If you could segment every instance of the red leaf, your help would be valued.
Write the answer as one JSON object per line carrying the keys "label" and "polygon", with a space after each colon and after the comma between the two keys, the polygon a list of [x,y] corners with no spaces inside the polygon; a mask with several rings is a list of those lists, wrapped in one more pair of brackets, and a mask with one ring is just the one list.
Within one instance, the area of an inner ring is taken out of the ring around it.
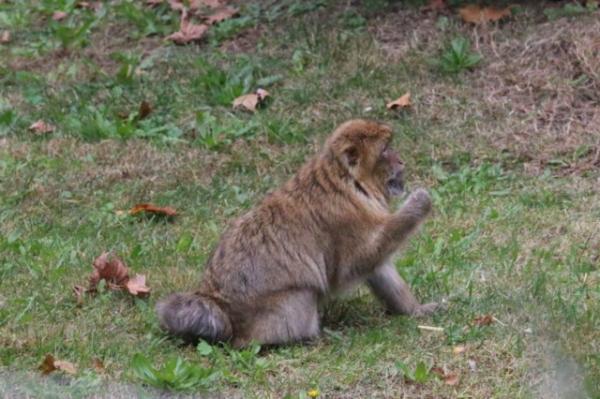
{"label": "red leaf", "polygon": [[494,318],[492,315],[489,314],[476,317],[473,321],[474,324],[478,326],[485,326],[490,325],[494,322]]}
{"label": "red leaf", "polygon": [[130,210],[130,214],[133,215],[143,212],[151,213],[171,217],[177,216],[177,212],[174,208],[168,207],[159,207],[149,203],[140,203],[142,204],[137,204]]}
{"label": "red leaf", "polygon": [[94,290],[101,279],[105,280],[111,288],[122,286],[129,280],[128,269],[124,262],[109,252],[105,252],[95,259],[93,263],[94,270],[90,278],[90,290]]}

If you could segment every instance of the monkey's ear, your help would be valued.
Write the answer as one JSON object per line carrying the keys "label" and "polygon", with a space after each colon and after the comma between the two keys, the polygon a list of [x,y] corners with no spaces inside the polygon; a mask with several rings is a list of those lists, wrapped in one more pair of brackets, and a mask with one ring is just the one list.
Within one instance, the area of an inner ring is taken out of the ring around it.
{"label": "monkey's ear", "polygon": [[359,153],[358,149],[354,146],[351,146],[346,148],[343,152],[342,156],[347,166],[352,167],[356,166],[358,162],[359,157]]}

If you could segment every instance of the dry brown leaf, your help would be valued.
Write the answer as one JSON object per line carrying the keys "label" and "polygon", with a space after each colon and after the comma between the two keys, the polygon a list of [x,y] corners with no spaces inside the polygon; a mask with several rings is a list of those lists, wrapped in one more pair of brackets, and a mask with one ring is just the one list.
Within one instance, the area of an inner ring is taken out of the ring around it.
{"label": "dry brown leaf", "polygon": [[427,12],[425,11],[438,11],[445,10],[448,6],[445,0],[429,0],[428,4],[422,7],[421,11]]}
{"label": "dry brown leaf", "polygon": [[205,19],[209,25],[217,24],[227,19],[230,19],[238,13],[238,9],[229,6],[225,6],[214,10],[216,11]]}
{"label": "dry brown leaf", "polygon": [[104,363],[98,358],[93,358],[92,361],[93,366],[97,373],[103,373],[106,371]]}
{"label": "dry brown leaf", "polygon": [[403,95],[397,99],[391,102],[390,102],[386,105],[387,109],[391,110],[401,108],[405,108],[410,106],[411,105],[410,100],[410,92],[408,92]]}
{"label": "dry brown leaf", "polygon": [[145,212],[165,216],[169,217],[173,217],[177,215],[177,211],[173,208],[169,207],[159,207],[152,204],[146,203],[140,203],[142,204],[137,204],[128,212],[132,215],[139,214],[137,213]]}
{"label": "dry brown leaf", "polygon": [[444,382],[448,385],[453,386],[457,385],[460,381],[460,377],[459,376],[457,373],[447,373],[443,378]]}
{"label": "dry brown leaf", "polygon": [[63,371],[69,374],[75,374],[78,372],[72,362],[57,360],[50,354],[47,354],[39,368],[42,372],[42,374],[47,375],[51,373],[56,370]]}
{"label": "dry brown leaf", "polygon": [[11,35],[10,31],[6,30],[0,33],[0,43],[3,44],[9,43],[11,40]]}
{"label": "dry brown leaf", "polygon": [[466,351],[466,347],[463,345],[458,345],[453,348],[453,352],[456,356],[457,355],[464,353]]}
{"label": "dry brown leaf", "polygon": [[269,92],[263,89],[259,89],[254,93],[248,94],[240,96],[233,101],[233,108],[235,109],[242,108],[249,111],[254,112],[258,107],[258,106],[264,102],[266,98],[270,96]]}
{"label": "dry brown leaf", "polygon": [[141,297],[146,296],[150,293],[150,288],[145,285],[145,275],[135,275],[134,277],[129,279],[125,285],[127,289],[132,295]]}
{"label": "dry brown leaf", "polygon": [[511,15],[511,11],[509,7],[500,9],[493,7],[482,7],[478,5],[472,4],[466,6],[459,9],[459,13],[461,17],[465,22],[470,23],[477,24],[481,24],[498,21],[502,19]]}
{"label": "dry brown leaf", "polygon": [[204,35],[208,29],[208,25],[202,24],[199,25],[191,23],[188,13],[186,9],[182,9],[182,14],[180,24],[180,30],[166,37],[166,39],[172,41],[177,44],[184,44],[200,40]]}
{"label": "dry brown leaf", "polygon": [[35,122],[28,128],[32,131],[37,134],[44,134],[48,133],[53,132],[55,128],[50,124],[41,120],[39,120]]}
{"label": "dry brown leaf", "polygon": [[138,115],[139,119],[143,119],[147,117],[152,111],[152,107],[149,102],[145,101],[142,101],[139,108]]}
{"label": "dry brown leaf", "polygon": [[55,21],[61,21],[66,18],[68,14],[66,12],[62,11],[54,11],[54,12],[52,15],[52,19]]}
{"label": "dry brown leaf", "polygon": [[95,259],[93,263],[94,270],[89,278],[89,288],[85,288],[81,286],[76,286],[73,288],[76,296],[78,305],[83,302],[83,297],[86,292],[95,292],[99,281],[103,279],[106,281],[108,288],[115,290],[121,290],[126,289],[131,295],[142,297],[149,295],[151,289],[145,285],[145,276],[141,275],[137,275],[132,278],[129,277],[129,270],[123,261],[111,253],[105,252]]}
{"label": "dry brown leaf", "polygon": [[474,324],[478,326],[484,326],[491,325],[494,321],[494,319],[492,315],[489,314],[476,317],[473,321]]}
{"label": "dry brown leaf", "polygon": [[77,8],[88,9],[92,10],[97,11],[102,7],[102,2],[98,1],[79,1],[75,4]]}
{"label": "dry brown leaf", "polygon": [[431,372],[435,374],[447,384],[453,386],[458,384],[460,380],[458,373],[448,372],[443,368],[435,366],[437,367],[431,367]]}
{"label": "dry brown leaf", "polygon": [[181,0],[169,0],[168,2],[171,8],[174,10],[182,11],[187,10],[194,12],[206,8],[211,9],[215,9],[223,6],[223,5],[221,0],[191,0],[187,1]]}
{"label": "dry brown leaf", "polygon": [[129,279],[128,273],[128,269],[124,262],[113,254],[109,252],[105,252],[93,261],[94,270],[89,279],[90,287],[89,285],[89,290],[95,290],[100,280],[105,279],[108,285],[111,289],[118,289],[124,286]]}

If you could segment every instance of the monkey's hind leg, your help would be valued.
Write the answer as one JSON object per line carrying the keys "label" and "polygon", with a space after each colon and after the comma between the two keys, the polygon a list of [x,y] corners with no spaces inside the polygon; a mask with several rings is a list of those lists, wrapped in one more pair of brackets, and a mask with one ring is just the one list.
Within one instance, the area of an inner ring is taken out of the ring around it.
{"label": "monkey's hind leg", "polygon": [[420,304],[411,291],[409,286],[400,276],[394,266],[391,262],[387,262],[375,269],[374,273],[369,277],[367,281],[374,295],[386,306],[387,310],[394,314],[404,314],[414,316],[421,316],[431,314],[439,307],[437,303]]}
{"label": "monkey's hind leg", "polygon": [[317,296],[309,290],[299,290],[277,293],[265,299],[257,311],[236,336],[233,342],[234,347],[243,347],[254,341],[264,345],[276,345],[293,342],[310,340],[319,336],[319,320],[317,304]]}

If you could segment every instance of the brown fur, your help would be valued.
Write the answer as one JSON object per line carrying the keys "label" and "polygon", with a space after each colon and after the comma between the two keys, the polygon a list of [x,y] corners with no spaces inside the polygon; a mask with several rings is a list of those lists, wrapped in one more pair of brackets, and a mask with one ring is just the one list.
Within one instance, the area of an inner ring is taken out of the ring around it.
{"label": "brown fur", "polygon": [[419,189],[413,192],[398,211],[391,212],[388,205],[390,196],[401,190],[402,163],[395,153],[387,147],[392,137],[391,129],[385,125],[365,120],[351,120],[338,127],[327,140],[322,151],[312,158],[283,186],[269,195],[258,205],[232,223],[226,230],[207,264],[201,284],[194,293],[172,295],[158,304],[157,309],[162,326],[171,333],[190,341],[200,338],[210,341],[232,341],[235,346],[243,346],[254,340],[268,345],[315,338],[319,333],[318,302],[325,297],[359,282],[366,281],[377,296],[391,312],[417,315],[431,313],[437,304],[420,305],[389,260],[400,245],[427,215],[432,207],[426,190]]}

